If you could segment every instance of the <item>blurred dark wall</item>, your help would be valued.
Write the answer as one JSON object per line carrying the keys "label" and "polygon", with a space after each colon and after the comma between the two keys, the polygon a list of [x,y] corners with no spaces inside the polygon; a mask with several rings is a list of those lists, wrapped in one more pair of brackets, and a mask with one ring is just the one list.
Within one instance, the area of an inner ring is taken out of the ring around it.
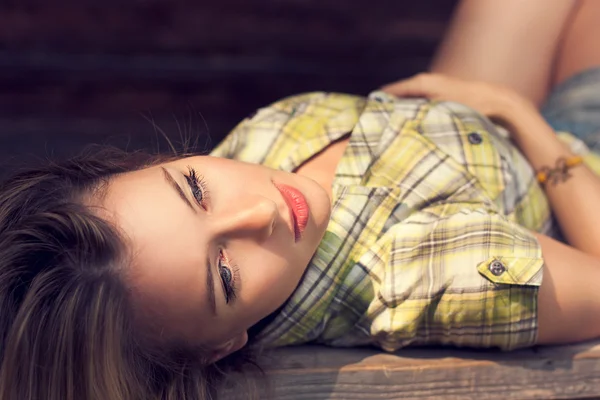
{"label": "blurred dark wall", "polygon": [[314,90],[339,91],[362,94],[384,83],[413,74],[425,68],[444,31],[454,5],[455,0],[384,0],[380,1],[268,0],[175,1],[163,0],[71,0],[52,1],[31,0],[3,0],[0,4],[0,160],[4,166],[32,155],[37,157],[49,155],[60,158],[76,153],[88,143],[109,143],[133,149],[156,147],[156,129],[162,130],[177,142],[180,131],[209,135],[212,142],[201,136],[200,144],[210,146],[221,139],[239,120],[256,108],[290,94]]}

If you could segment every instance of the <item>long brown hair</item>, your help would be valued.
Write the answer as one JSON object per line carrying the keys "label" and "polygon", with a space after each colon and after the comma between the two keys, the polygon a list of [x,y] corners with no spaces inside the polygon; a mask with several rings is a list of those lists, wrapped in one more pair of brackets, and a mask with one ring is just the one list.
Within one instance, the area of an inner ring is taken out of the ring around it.
{"label": "long brown hair", "polygon": [[238,354],[224,360],[218,365],[203,365],[197,351],[181,343],[151,343],[140,339],[143,328],[137,321],[131,293],[124,278],[128,265],[127,254],[118,231],[86,206],[84,198],[98,194],[113,175],[143,168],[163,160],[147,153],[129,153],[111,148],[98,148],[63,163],[53,163],[18,173],[0,185],[0,400],[75,400],[98,399],[106,400],[195,399],[214,398],[220,380],[232,370],[238,371],[250,361],[246,355]]}

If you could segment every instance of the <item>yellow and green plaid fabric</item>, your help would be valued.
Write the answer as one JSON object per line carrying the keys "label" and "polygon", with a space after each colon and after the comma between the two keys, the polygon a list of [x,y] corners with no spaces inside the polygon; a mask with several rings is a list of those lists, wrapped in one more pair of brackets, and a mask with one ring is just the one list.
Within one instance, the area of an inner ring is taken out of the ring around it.
{"label": "yellow and green plaid fabric", "polygon": [[[547,200],[526,160],[510,142],[505,133],[479,114],[460,104],[419,99],[399,99],[382,92],[374,92],[367,98],[342,94],[312,93],[291,97],[261,109],[238,125],[212,155],[261,164],[277,169],[292,171],[333,142],[349,134],[349,143],[337,169],[333,185],[332,215],[328,228],[299,285],[287,302],[271,317],[255,338],[257,345],[270,347],[315,342],[336,346],[376,345],[390,352],[411,345],[451,344],[457,346],[515,348],[534,344],[537,332],[537,296],[542,277],[543,260],[540,248],[530,230],[558,237]],[[594,167],[600,166],[597,156],[590,153],[585,158]],[[577,148],[585,149],[569,135],[564,139]]]}

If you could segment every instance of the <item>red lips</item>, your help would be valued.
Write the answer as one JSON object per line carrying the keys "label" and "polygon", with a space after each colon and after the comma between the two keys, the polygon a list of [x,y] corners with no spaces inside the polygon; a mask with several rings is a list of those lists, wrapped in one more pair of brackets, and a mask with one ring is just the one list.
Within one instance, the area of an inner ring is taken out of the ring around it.
{"label": "red lips", "polygon": [[309,212],[308,204],[303,194],[297,189],[291,186],[283,184],[275,184],[276,188],[280,191],[289,208],[294,227],[295,240],[296,242],[300,240],[308,222]]}

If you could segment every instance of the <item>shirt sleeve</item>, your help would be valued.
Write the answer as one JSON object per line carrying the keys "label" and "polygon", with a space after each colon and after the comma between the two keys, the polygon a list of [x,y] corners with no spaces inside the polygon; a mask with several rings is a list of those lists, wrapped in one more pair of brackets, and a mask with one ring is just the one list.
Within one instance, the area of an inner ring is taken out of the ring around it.
{"label": "shirt sleeve", "polygon": [[[419,211],[391,228],[378,242],[373,251],[380,254],[379,262],[369,266],[374,290],[374,299],[367,310],[368,330],[373,341],[386,350],[393,351],[408,345],[450,344],[457,346],[482,347],[498,347],[506,350],[534,344],[537,333],[537,295],[542,279],[543,260],[539,244],[530,232],[501,215],[466,204],[446,204],[442,203]],[[377,258],[367,255],[364,260]]]}
{"label": "shirt sleeve", "polygon": [[336,131],[349,132],[353,128],[365,102],[364,98],[348,94],[321,92],[311,92],[288,97],[256,110],[238,124],[227,136],[209,155],[213,156],[234,159],[248,162],[264,164],[265,160],[281,147],[288,148],[295,143],[309,140],[322,136],[327,140],[327,135]]}

